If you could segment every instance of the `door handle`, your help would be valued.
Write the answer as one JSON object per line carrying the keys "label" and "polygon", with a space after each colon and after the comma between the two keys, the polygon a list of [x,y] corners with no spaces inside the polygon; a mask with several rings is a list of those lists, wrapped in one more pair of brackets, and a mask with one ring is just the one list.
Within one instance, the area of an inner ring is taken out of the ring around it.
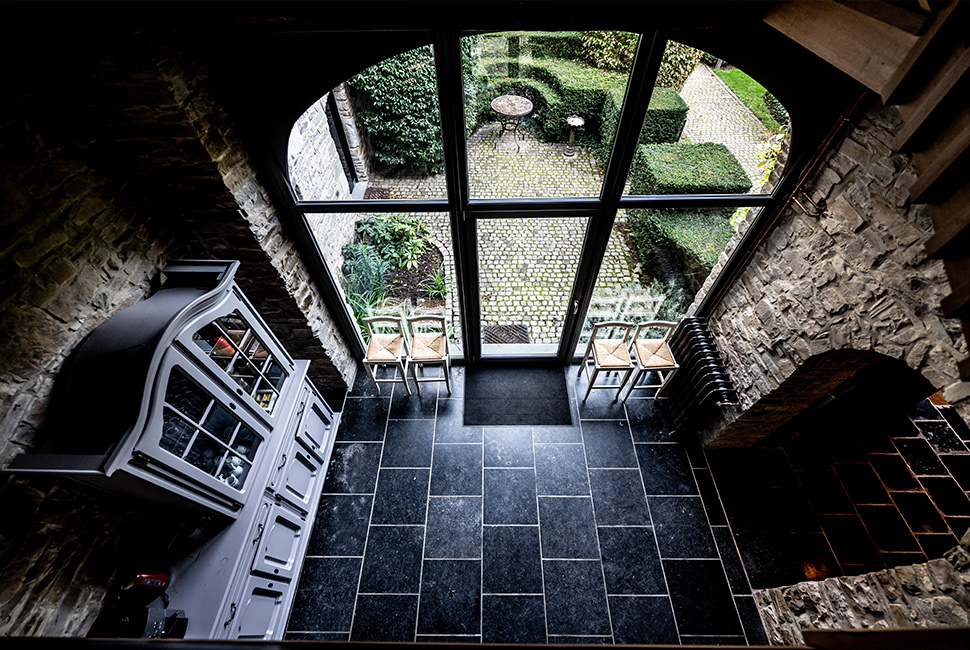
{"label": "door handle", "polygon": [[573,300],[572,310],[574,315],[578,314],[579,308],[579,301],[577,300]]}

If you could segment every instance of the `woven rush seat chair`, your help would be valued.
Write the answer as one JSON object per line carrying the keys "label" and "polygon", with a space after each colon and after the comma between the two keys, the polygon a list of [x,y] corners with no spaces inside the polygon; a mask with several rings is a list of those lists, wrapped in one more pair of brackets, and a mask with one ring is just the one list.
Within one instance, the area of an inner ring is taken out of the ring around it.
{"label": "woven rush seat chair", "polygon": [[[450,354],[445,316],[431,315],[418,315],[407,318],[408,328],[412,343],[411,350],[406,362],[410,367],[418,395],[420,395],[420,384],[430,382],[445,382],[449,395],[451,395],[450,376]],[[423,377],[423,370],[425,366],[441,366],[443,377]],[[422,377],[417,376],[420,370]]]}
{"label": "woven rush seat chair", "polygon": [[[400,317],[386,316],[375,316],[363,319],[370,338],[363,363],[376,387],[378,395],[381,395],[380,383],[403,383],[406,391],[410,397],[411,393],[407,380],[407,361],[409,354],[409,346],[405,336],[403,323]],[[381,367],[394,366],[395,370],[394,377],[379,379],[376,370]]]}
{"label": "woven rush seat chair", "polygon": [[[630,342],[630,352],[635,362],[636,367],[630,379],[630,385],[623,399],[624,403],[635,389],[657,389],[652,398],[659,399],[662,392],[679,367],[667,342],[678,323],[667,321],[650,321],[638,324]],[[653,372],[658,375],[659,383],[636,384],[645,372]],[[640,338],[641,333],[651,329],[662,330],[664,334],[659,338]]]}
{"label": "woven rush seat chair", "polygon": [[[586,372],[588,386],[582,401],[586,402],[592,389],[613,389],[617,390],[614,402],[618,399],[622,389],[634,368],[627,345],[631,330],[635,327],[634,323],[622,321],[607,321],[594,324],[590,339],[578,373]],[[602,372],[624,372],[620,383],[596,384],[597,375]],[[602,331],[608,331],[607,338],[599,338]],[[590,375],[589,366],[591,360],[593,365],[592,375]],[[622,332],[622,337],[616,338],[618,332]]]}

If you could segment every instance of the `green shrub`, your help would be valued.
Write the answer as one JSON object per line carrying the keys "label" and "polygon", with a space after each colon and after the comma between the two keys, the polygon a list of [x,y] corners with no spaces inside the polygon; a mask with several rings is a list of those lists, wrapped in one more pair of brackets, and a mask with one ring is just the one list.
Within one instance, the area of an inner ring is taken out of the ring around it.
{"label": "green shrub", "polygon": [[529,32],[527,36],[527,41],[532,57],[539,58],[578,59],[582,58],[583,48],[582,36],[580,32]]}
{"label": "green shrub", "polygon": [[631,189],[634,194],[658,194],[662,195],[681,194],[714,194],[745,193],[751,189],[751,182],[738,161],[724,144],[716,143],[681,143],[640,144],[635,155],[631,171]]}
{"label": "green shrub", "polygon": [[344,280],[344,287],[348,297],[352,294],[363,297],[363,302],[374,302],[383,298],[386,293],[385,276],[391,267],[390,263],[383,259],[374,246],[364,243],[346,244],[341,250],[345,260],[341,268]]}
{"label": "green shrub", "polygon": [[766,91],[763,96],[763,101],[769,113],[782,128],[787,127],[790,121],[789,114],[781,102],[770,93]]}
{"label": "green shrub", "polygon": [[731,208],[709,209],[654,209],[632,210],[628,219],[630,234],[643,268],[651,275],[658,276],[671,273],[682,276],[692,292],[697,292],[735,232],[730,223]]}
{"label": "green shrub", "polygon": [[639,139],[640,144],[676,142],[680,139],[686,121],[689,108],[677,91],[672,88],[659,87],[654,89]]}
{"label": "green shrub", "polygon": [[401,215],[378,215],[357,221],[356,228],[361,240],[373,247],[382,260],[401,268],[414,268],[427,243],[428,228],[417,218]]}
{"label": "green shrub", "polygon": [[638,37],[636,33],[610,31],[588,31],[582,33],[581,39],[583,59],[589,64],[599,68],[610,70],[628,70],[632,65],[635,54]]}
{"label": "green shrub", "polygon": [[675,41],[668,41],[655,85],[659,87],[670,88],[680,91],[687,79],[697,66],[703,55],[701,51]]}

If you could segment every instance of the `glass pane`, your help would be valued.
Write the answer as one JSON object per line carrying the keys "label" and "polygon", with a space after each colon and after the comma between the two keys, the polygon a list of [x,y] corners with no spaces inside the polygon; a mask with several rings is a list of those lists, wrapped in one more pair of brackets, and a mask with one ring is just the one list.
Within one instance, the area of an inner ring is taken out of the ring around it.
{"label": "glass pane", "polygon": [[200,422],[211,399],[177,367],[172,369],[166,391],[165,401],[170,405],[193,420]]}
{"label": "glass pane", "polygon": [[566,316],[589,218],[521,218],[479,220],[478,225],[482,345],[548,345],[553,353],[558,346]]}
{"label": "glass pane", "polygon": [[449,338],[460,346],[460,324],[450,223],[446,213],[402,213],[390,212],[377,214],[338,215],[306,214],[307,220],[334,277],[339,278],[341,290],[349,312],[355,317],[366,342],[368,336],[361,320],[368,316],[444,312],[449,320]]}
{"label": "glass pane", "polygon": [[709,54],[674,41],[669,41],[640,135],[640,145],[634,158],[626,190],[629,195],[670,195],[770,193],[769,177],[788,128],[788,116],[783,106],[763,87],[743,72]]}
{"label": "glass pane", "polygon": [[394,199],[445,199],[446,193],[443,171],[444,162],[433,48],[428,45],[394,56],[364,70],[330,91],[308,109],[293,126],[288,143],[288,161],[290,182],[299,200]]}
{"label": "glass pane", "polygon": [[233,432],[237,422],[235,417],[219,404],[214,404],[203,424],[204,429],[209,433],[223,442],[227,443],[231,440]]}
{"label": "glass pane", "polygon": [[462,46],[470,194],[471,198],[507,198],[599,196],[604,170],[612,144],[638,36],[627,32],[508,32],[464,37]]}
{"label": "glass pane", "polygon": [[172,410],[166,408],[163,413],[162,435],[159,444],[161,448],[177,456],[181,457],[187,448],[196,430],[195,426],[187,422]]}
{"label": "glass pane", "polygon": [[[278,364],[237,310],[205,326],[193,334],[193,341],[213,361],[221,368],[248,394],[253,395],[258,386],[269,384],[278,392],[285,377],[282,367]],[[271,414],[276,402],[275,396],[254,396],[258,404]]]}
{"label": "glass pane", "polygon": [[277,397],[277,393],[266,379],[260,378],[254,397],[259,405],[263,408],[268,411],[272,410],[273,403]]}
{"label": "glass pane", "polygon": [[201,435],[196,438],[188,452],[185,455],[185,460],[197,468],[210,475],[215,476],[220,467],[226,452],[225,448],[207,436]]}
{"label": "glass pane", "polygon": [[227,458],[222,468],[219,472],[218,478],[231,487],[241,490],[251,468],[250,464],[245,461],[236,455],[230,454]]}
{"label": "glass pane", "polygon": [[232,444],[232,450],[250,460],[254,459],[261,439],[250,429],[246,425],[241,425]]}
{"label": "glass pane", "polygon": [[583,344],[588,342],[593,323],[614,320],[637,322],[652,320],[678,321],[685,316],[696,294],[715,267],[719,257],[737,230],[738,224],[751,210],[747,208],[703,208],[681,209],[620,210],[611,235],[608,251],[599,273],[580,339]]}

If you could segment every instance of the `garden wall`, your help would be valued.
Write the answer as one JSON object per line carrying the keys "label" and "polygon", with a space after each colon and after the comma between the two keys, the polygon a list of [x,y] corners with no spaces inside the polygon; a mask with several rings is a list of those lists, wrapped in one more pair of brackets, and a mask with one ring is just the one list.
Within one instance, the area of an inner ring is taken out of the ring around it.
{"label": "garden wall", "polygon": [[[811,200],[800,194],[799,201],[810,213],[791,202],[765,241],[758,246],[739,278],[733,283],[710,317],[711,330],[739,393],[739,407],[726,407],[715,422],[700,435],[710,447],[752,446],[833,389],[834,372],[851,374],[866,364],[871,355],[860,354],[858,367],[840,363],[839,368],[805,363],[829,351],[872,352],[904,362],[937,389],[947,389],[947,396],[966,419],[970,405],[963,384],[958,382],[957,361],[968,354],[957,321],[942,319],[940,304],[949,287],[941,261],[927,259],[922,245],[933,232],[925,206],[910,204],[909,191],[917,176],[910,156],[892,152],[891,143],[901,123],[897,110],[874,102],[850,124],[845,138],[828,154],[803,188]],[[741,228],[698,295],[699,301],[745,230]],[[798,382],[787,382],[802,367]]]}
{"label": "garden wall", "polygon": [[[0,325],[3,364],[0,370],[0,468],[16,454],[35,448],[54,379],[66,356],[88,332],[116,312],[148,296],[166,262],[182,257],[240,259],[239,283],[295,358],[312,358],[311,378],[331,400],[343,395],[357,368],[283,226],[224,110],[207,89],[205,69],[140,42],[128,49],[95,52],[82,48],[69,60],[37,59],[22,79],[12,78],[0,117],[0,198],[5,224],[0,252]],[[96,616],[109,589],[163,556],[181,523],[177,513],[148,509],[68,481],[0,476],[0,635],[83,635]],[[96,418],[100,409],[111,408],[111,393],[106,391],[105,400],[77,418]]]}

